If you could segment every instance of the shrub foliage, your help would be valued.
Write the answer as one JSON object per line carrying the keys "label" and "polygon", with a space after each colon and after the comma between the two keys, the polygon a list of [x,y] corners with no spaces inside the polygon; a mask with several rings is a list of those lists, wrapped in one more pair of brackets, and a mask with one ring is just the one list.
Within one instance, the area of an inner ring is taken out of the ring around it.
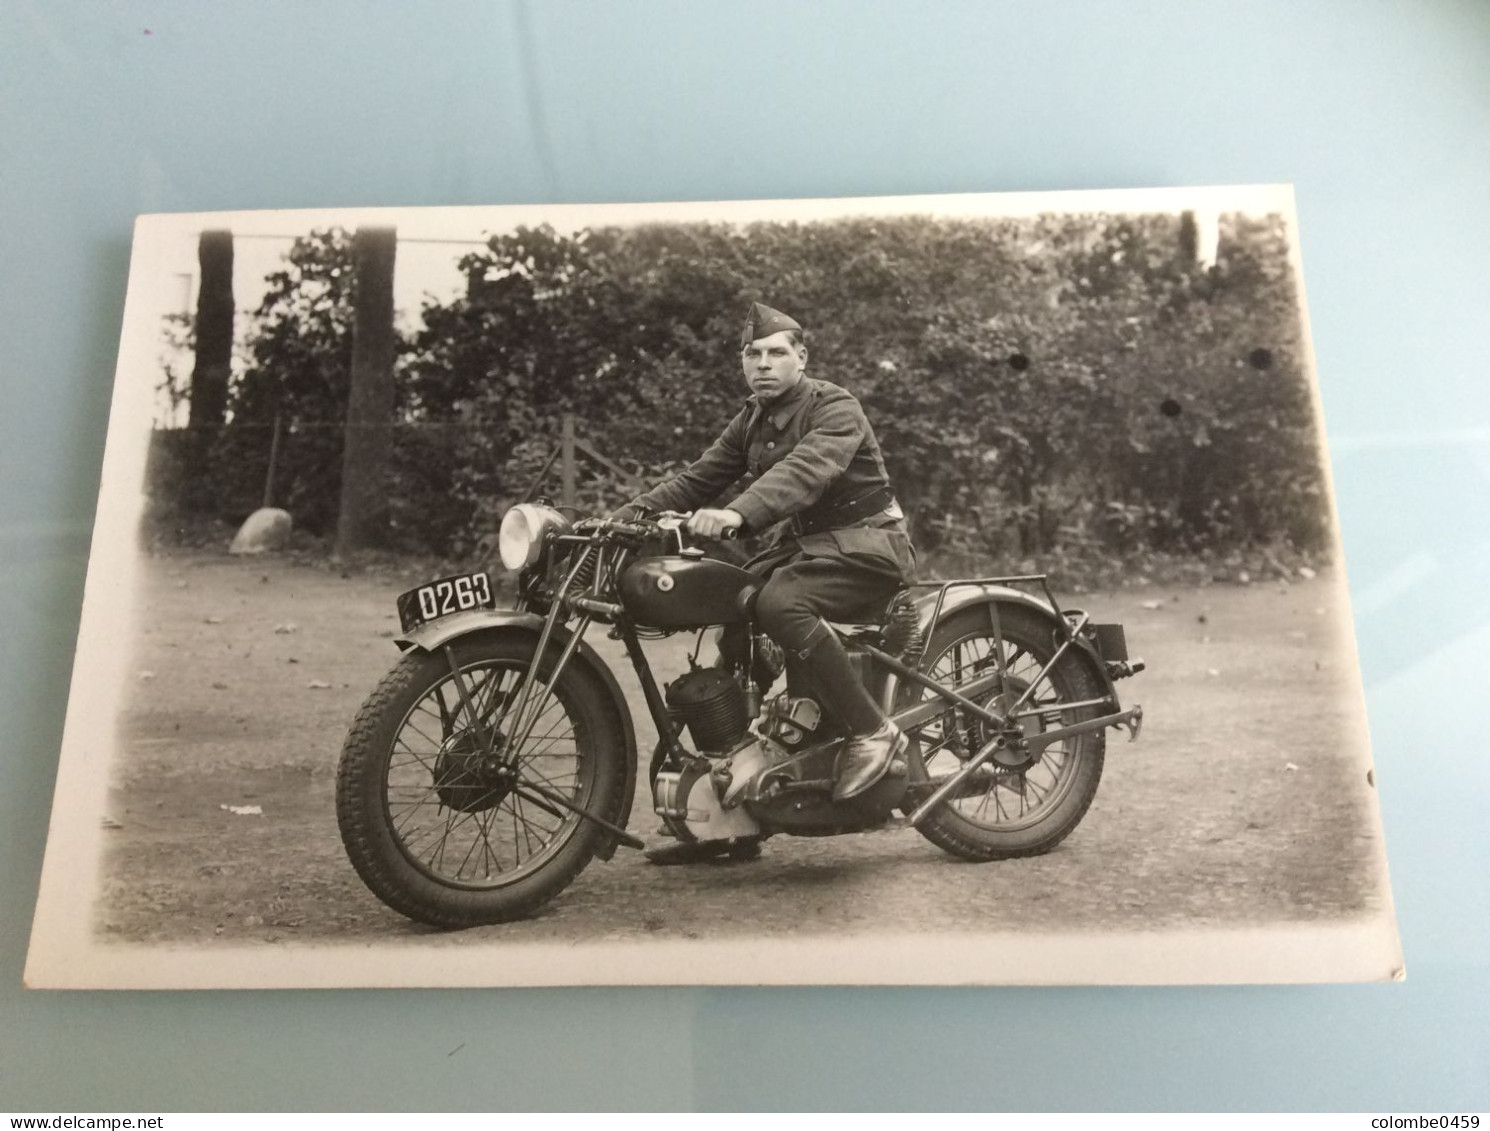
{"label": "shrub foliage", "polygon": [[[809,374],[847,386],[866,404],[923,551],[986,568],[1034,559],[1055,567],[1153,554],[1208,557],[1267,546],[1319,553],[1328,545],[1321,473],[1295,287],[1281,218],[1223,216],[1218,263],[1202,270],[1185,255],[1179,216],[1106,214],[978,221],[918,217],[750,225],[656,225],[562,234],[543,226],[496,237],[460,262],[470,284],[461,299],[425,308],[422,328],[399,343],[396,453],[387,474],[396,548],[462,556],[529,490],[558,443],[563,415],[573,414],[577,433],[631,473],[631,478],[582,460],[580,504],[607,509],[702,450],[736,410],[745,392],[738,365],[737,330],[749,301],[759,299],[793,314],[808,327]],[[252,509],[262,493],[271,422],[283,424],[275,498],[313,533],[334,527],[352,333],[350,237],[332,230],[298,241],[255,314],[215,454],[217,504],[225,517]],[[557,468],[551,465],[543,488],[557,491]]]}

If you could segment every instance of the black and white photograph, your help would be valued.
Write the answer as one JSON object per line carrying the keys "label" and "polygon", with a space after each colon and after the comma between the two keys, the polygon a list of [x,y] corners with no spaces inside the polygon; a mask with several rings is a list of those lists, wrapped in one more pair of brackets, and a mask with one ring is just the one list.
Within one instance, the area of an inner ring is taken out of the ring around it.
{"label": "black and white photograph", "polygon": [[995,985],[1361,982],[1403,978],[1310,338],[1293,193],[1287,186],[736,202],[152,214],[137,220],[96,525],[26,983],[32,987],[155,988],[681,984]]}

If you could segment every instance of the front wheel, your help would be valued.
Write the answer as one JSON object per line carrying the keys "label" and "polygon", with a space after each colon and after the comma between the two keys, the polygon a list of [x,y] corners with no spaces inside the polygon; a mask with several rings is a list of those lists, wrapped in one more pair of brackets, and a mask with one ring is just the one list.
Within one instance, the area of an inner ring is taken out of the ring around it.
{"label": "front wheel", "polygon": [[[1097,730],[1052,743],[1022,761],[987,762],[952,796],[916,826],[927,839],[956,856],[976,862],[1030,856],[1050,851],[1076,828],[1093,801],[1103,768],[1105,736]],[[1054,620],[1018,605],[999,606],[1000,638],[994,634],[988,608],[980,605],[957,612],[936,626],[927,643],[927,676],[952,688],[995,670],[1000,648],[1007,681],[981,697],[980,705],[1007,710],[1033,683],[1037,684],[1021,709],[1020,729],[1030,735],[1096,717],[1101,708],[1063,706],[1102,698],[1105,688],[1080,657],[1068,651],[1049,673],[1040,675],[1058,647]],[[984,720],[954,707],[914,734],[912,779],[937,784],[962,768],[993,734]],[[895,709],[911,706],[931,693],[907,683],[900,686]]]}
{"label": "front wheel", "polygon": [[598,677],[571,661],[545,701],[539,702],[550,671],[535,685],[521,719],[515,717],[537,642],[530,636],[498,635],[465,639],[453,645],[459,681],[445,653],[407,653],[364,702],[345,741],[337,778],[337,814],[342,840],[352,864],[368,888],[388,906],[417,922],[454,929],[525,917],[562,891],[583,869],[609,834],[573,811],[572,805],[614,822],[623,810],[625,744],[618,718]]}

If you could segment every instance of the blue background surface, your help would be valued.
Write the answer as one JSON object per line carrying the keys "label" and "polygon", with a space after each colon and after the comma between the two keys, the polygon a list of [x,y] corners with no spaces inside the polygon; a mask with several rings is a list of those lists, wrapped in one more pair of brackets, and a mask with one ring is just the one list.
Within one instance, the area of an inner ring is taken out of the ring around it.
{"label": "blue background surface", "polygon": [[[949,3],[158,3],[4,0],[0,4],[0,912],[0,1108],[15,1110],[616,1107],[821,1107],[1490,1109],[1490,840],[1482,711],[1490,640],[1490,390],[1486,322],[1490,277],[1490,7],[1475,3]],[[1285,182],[1296,184],[1312,321],[1409,981],[1377,987],[1072,990],[642,990],[151,994],[22,992],[19,983],[47,828],[125,289],[132,218],[137,212],[286,207],[743,198]]]}

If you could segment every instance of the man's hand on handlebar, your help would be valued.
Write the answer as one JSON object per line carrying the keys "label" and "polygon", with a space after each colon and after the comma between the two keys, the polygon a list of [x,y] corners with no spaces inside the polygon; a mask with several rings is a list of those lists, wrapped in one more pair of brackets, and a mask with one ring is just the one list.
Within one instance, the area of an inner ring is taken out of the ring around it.
{"label": "man's hand on handlebar", "polygon": [[645,519],[647,515],[645,509],[633,503],[628,503],[611,512],[607,517],[610,521],[617,522],[633,523]]}
{"label": "man's hand on handlebar", "polygon": [[687,524],[688,531],[698,537],[717,539],[729,538],[737,536],[744,522],[742,515],[731,509],[701,509],[694,512]]}
{"label": "man's hand on handlebar", "polygon": [[612,512],[608,517],[583,520],[576,524],[576,530],[595,529],[606,529],[644,538],[650,532],[661,532],[679,535],[685,531],[699,539],[733,539],[743,533],[744,518],[736,511],[725,509],[703,509],[691,514],[670,511],[654,512],[644,511],[629,504]]}

